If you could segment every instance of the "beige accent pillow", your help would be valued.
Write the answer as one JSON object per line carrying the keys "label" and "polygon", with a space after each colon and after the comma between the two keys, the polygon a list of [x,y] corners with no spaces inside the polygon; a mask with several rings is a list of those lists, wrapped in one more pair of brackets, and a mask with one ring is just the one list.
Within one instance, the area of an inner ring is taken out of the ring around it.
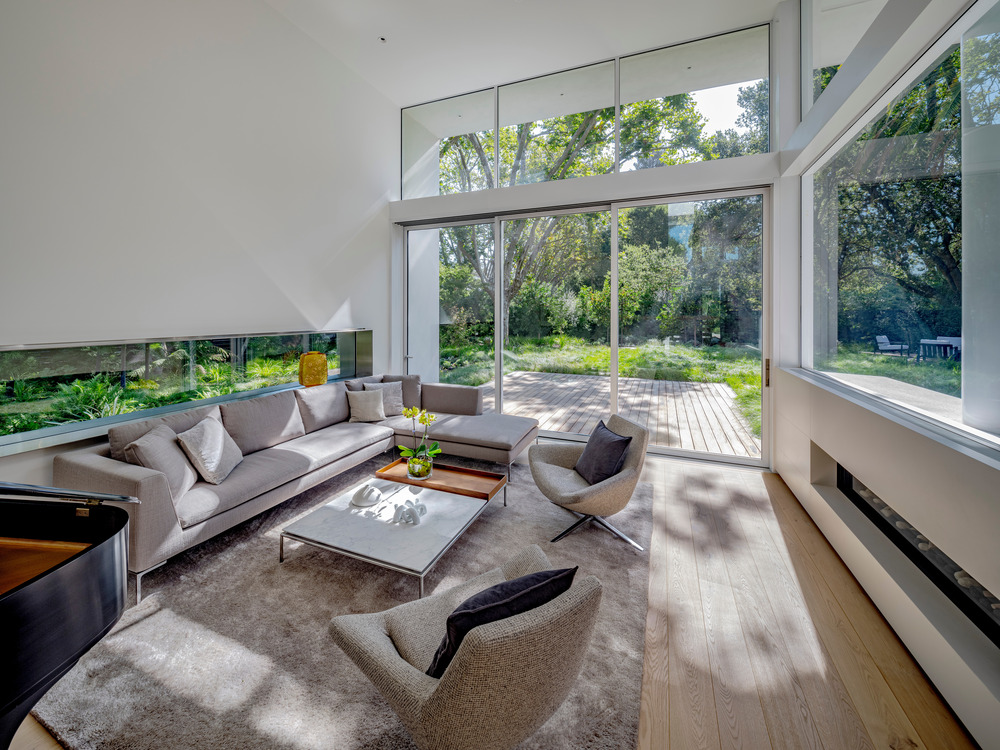
{"label": "beige accent pillow", "polygon": [[383,397],[381,392],[369,390],[370,391],[348,391],[347,395],[350,406],[350,422],[374,422],[381,421],[386,418],[383,406]]}
{"label": "beige accent pillow", "polygon": [[128,463],[159,471],[165,475],[172,499],[176,501],[194,485],[198,478],[197,472],[178,443],[177,434],[167,425],[159,425],[141,437],[125,446],[124,455]]}
{"label": "beige accent pillow", "polygon": [[204,418],[211,416],[221,421],[221,413],[218,404],[208,406],[186,409],[168,414],[163,417],[148,419],[138,419],[124,422],[110,427],[108,431],[109,444],[112,458],[121,461],[127,461],[123,451],[127,445],[143,436],[157,426],[164,424],[176,433],[180,433],[194,426]]}
{"label": "beige accent pillow", "polygon": [[220,422],[208,416],[192,428],[178,435],[177,440],[203,479],[210,484],[220,484],[244,458],[238,446]]}
{"label": "beige accent pillow", "polygon": [[402,382],[392,382],[384,383],[364,383],[364,391],[381,391],[383,396],[383,409],[386,417],[402,415],[403,407]]}

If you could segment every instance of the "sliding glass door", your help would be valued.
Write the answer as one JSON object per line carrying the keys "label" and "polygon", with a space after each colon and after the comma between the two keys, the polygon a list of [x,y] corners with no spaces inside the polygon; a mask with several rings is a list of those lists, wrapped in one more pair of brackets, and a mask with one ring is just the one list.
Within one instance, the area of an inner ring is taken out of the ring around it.
{"label": "sliding glass door", "polygon": [[611,212],[607,210],[517,218],[501,221],[504,284],[500,320],[504,322],[502,356],[503,365],[502,398],[503,412],[537,418],[543,431],[588,434],[602,417],[607,418],[610,404],[610,329]]}
{"label": "sliding glass door", "polygon": [[413,230],[408,232],[408,370],[428,380],[484,386],[485,408],[539,419],[541,431],[583,439],[600,420],[615,412],[648,426],[653,451],[719,455],[753,463],[761,461],[764,405],[766,193],[743,190],[714,198],[631,202],[593,210],[498,218],[492,222]]}
{"label": "sliding glass door", "polygon": [[761,193],[708,200],[647,203],[618,210],[619,236],[618,277],[618,411],[624,416],[648,424],[652,446],[757,459],[761,457],[764,199]]}

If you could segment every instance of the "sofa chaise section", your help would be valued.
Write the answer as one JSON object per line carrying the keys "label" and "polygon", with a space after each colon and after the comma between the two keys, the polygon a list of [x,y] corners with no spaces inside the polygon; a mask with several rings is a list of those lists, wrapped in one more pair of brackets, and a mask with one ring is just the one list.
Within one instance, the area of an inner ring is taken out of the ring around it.
{"label": "sofa chaise section", "polygon": [[[391,382],[390,379],[403,378],[403,400],[405,406],[416,406],[434,414],[438,417],[428,430],[429,439],[438,442],[444,454],[505,464],[509,475],[510,465],[538,436],[538,423],[536,419],[503,414],[483,413],[482,388],[462,385],[435,383],[420,383],[418,376],[372,376],[346,382],[347,389],[360,390],[365,382]],[[410,418],[395,415],[380,423],[393,429],[398,443],[409,445],[413,440],[413,424]],[[407,391],[407,379],[418,384]]]}

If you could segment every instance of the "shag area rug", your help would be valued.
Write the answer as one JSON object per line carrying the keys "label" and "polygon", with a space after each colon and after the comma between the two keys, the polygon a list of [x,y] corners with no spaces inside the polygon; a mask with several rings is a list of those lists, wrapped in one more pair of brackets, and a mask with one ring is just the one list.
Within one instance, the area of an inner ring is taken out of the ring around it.
{"label": "shag area rug", "polygon": [[[127,610],[114,630],[96,646],[36,706],[34,715],[64,746],[75,750],[153,748],[308,750],[414,747],[405,729],[374,687],[329,638],[328,621],[338,614],[380,611],[417,597],[418,579],[286,539],[285,563],[278,563],[279,529],[371,475],[386,459],[369,461],[177,557],[144,579],[145,599]],[[578,530],[554,545],[548,541],[576,518],[544,498],[534,485],[527,465],[516,465],[505,508],[500,494],[425,578],[426,594],[445,589],[502,563],[520,548],[537,542],[556,567],[580,565],[580,574],[595,573],[604,585],[600,617],[582,672],[571,694],[548,722],[520,747],[541,749],[634,748],[637,738],[649,557],[600,528]],[[652,487],[641,482],[630,504],[612,522],[648,549],[651,532]],[[490,469],[496,466],[449,460]]]}

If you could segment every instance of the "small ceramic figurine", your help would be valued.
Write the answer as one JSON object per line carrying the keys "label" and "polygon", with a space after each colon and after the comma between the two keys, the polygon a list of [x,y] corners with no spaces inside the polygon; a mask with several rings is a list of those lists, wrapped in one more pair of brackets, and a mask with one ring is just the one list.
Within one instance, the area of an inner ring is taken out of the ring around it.
{"label": "small ceramic figurine", "polygon": [[351,502],[354,506],[361,507],[368,507],[378,503],[383,497],[381,491],[375,487],[366,484],[355,492]]}
{"label": "small ceramic figurine", "polygon": [[415,503],[411,500],[406,500],[405,504],[397,505],[394,517],[394,522],[407,524],[418,525],[420,522],[419,517],[426,514],[426,506],[421,503]]}

